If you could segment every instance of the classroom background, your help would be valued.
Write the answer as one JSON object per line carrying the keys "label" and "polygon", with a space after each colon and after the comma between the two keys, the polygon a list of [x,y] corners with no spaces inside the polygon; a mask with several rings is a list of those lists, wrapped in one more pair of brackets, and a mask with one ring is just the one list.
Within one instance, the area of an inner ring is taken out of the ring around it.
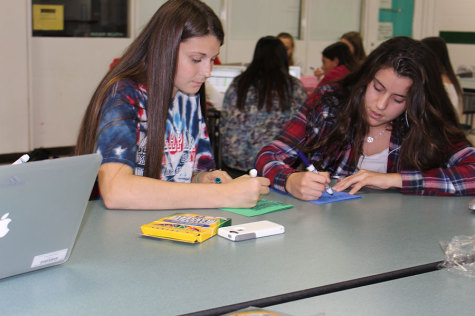
{"label": "classroom background", "polygon": [[[122,0],[122,11],[116,0],[86,0],[68,1],[77,17],[68,16],[69,12],[63,12],[65,22],[78,23],[83,27],[96,18],[113,23],[120,15],[127,17],[125,31],[83,32],[65,35],[60,31],[45,31],[43,26],[34,21],[33,17],[40,18],[42,13],[34,12],[33,5],[60,5],[66,1],[36,0],[1,0],[0,5],[0,37],[4,43],[0,60],[3,75],[0,80],[0,91],[3,101],[0,110],[0,157],[7,161],[17,157],[19,153],[27,152],[40,147],[47,148],[58,154],[70,153],[75,143],[81,119],[94,89],[107,70],[113,59],[119,56],[138,34],[153,13],[166,0]],[[456,72],[475,69],[475,2],[464,0],[308,0],[204,0],[221,18],[225,31],[225,41],[219,56],[222,63],[248,63],[251,59],[256,41],[263,35],[276,35],[280,32],[289,32],[297,39],[294,55],[304,74],[310,74],[310,67],[320,67],[322,49],[348,31],[360,31],[363,37],[365,48],[368,53],[384,40],[394,35],[406,35],[419,39],[430,36],[442,36],[446,38],[452,63]]]}

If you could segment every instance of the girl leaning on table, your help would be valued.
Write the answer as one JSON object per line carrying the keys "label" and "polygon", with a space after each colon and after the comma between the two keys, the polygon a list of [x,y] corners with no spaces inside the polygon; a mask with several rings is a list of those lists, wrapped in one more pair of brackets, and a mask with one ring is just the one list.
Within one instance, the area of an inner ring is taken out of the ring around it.
{"label": "girl leaning on table", "polygon": [[[398,188],[402,193],[433,195],[475,195],[475,150],[459,126],[456,115],[442,83],[439,70],[431,52],[418,41],[404,37],[396,37],[383,43],[371,53],[358,70],[344,79],[339,85],[324,86],[315,91],[318,97],[309,98],[310,102],[287,124],[279,137],[260,151],[256,163],[259,173],[270,179],[273,186],[304,200],[316,199],[321,196],[332,175],[341,179],[333,188],[336,192],[351,188],[352,195],[365,186],[380,189]],[[312,162],[322,173],[300,172],[292,167],[298,160],[298,148],[310,155]]]}
{"label": "girl leaning on table", "polygon": [[[94,93],[83,120],[76,149],[77,154],[84,154],[96,151],[102,153],[103,159],[98,176],[99,189],[106,207],[120,209],[159,209],[237,207],[253,207],[262,194],[268,193],[269,181],[265,178],[252,178],[246,175],[233,180],[228,174],[222,171],[201,172],[215,167],[203,117],[198,92],[209,74],[223,42],[224,34],[220,20],[207,5],[198,0],[170,0],[161,6],[135,41],[131,44],[117,63],[105,76]],[[222,184],[213,184],[218,176]]]}

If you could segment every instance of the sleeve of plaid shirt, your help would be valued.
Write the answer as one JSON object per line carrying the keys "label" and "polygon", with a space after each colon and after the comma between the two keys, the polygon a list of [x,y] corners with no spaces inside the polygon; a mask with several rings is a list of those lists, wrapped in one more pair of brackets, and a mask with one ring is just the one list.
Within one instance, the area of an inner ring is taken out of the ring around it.
{"label": "sleeve of plaid shirt", "polygon": [[299,145],[304,144],[308,144],[309,140],[309,136],[317,136],[315,135],[307,135],[307,119],[311,113],[315,114],[314,110],[314,106],[325,107],[321,104],[317,105],[318,100],[324,93],[335,90],[336,84],[328,84],[317,88],[307,99],[306,103],[288,123],[284,127],[278,138],[267,146],[263,147],[257,156],[256,164],[256,168],[259,173],[270,180],[272,186],[278,190],[285,192],[285,183],[290,174],[300,171],[290,166],[294,166],[298,159],[298,155],[295,147],[287,144],[294,144]]}
{"label": "sleeve of plaid shirt", "polygon": [[475,148],[469,147],[464,143],[459,143],[456,147],[461,148],[452,155],[444,168],[438,168],[422,172],[416,171],[400,171],[403,180],[401,193],[427,195],[475,195]]}
{"label": "sleeve of plaid shirt", "polygon": [[308,113],[311,113],[312,109],[321,95],[332,88],[330,85],[321,89],[317,89],[309,96],[305,105],[299,111],[284,127],[282,132],[277,139],[268,145],[262,148],[257,157],[256,164],[256,168],[260,174],[266,177],[270,180],[272,186],[277,189],[285,192],[285,184],[289,174],[299,171],[291,167],[298,160],[298,155],[295,148],[287,144],[302,144],[307,141],[306,129]]}

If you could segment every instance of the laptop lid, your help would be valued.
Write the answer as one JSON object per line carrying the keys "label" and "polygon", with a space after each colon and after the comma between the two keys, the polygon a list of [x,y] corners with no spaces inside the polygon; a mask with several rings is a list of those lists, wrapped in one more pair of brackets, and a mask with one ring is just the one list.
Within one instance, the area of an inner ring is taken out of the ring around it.
{"label": "laptop lid", "polygon": [[215,65],[212,70],[211,75],[206,81],[211,84],[216,90],[223,94],[224,94],[229,86],[232,82],[234,78],[240,74],[245,70],[245,66],[223,65]]}
{"label": "laptop lid", "polygon": [[0,279],[18,274],[32,271],[63,263],[68,260],[77,236],[97,174],[102,159],[99,153],[86,155],[30,162],[16,165],[0,166]]}

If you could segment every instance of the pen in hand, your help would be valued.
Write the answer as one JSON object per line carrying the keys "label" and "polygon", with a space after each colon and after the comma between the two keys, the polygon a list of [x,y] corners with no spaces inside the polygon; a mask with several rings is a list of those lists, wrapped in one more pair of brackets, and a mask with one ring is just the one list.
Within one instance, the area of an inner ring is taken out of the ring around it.
{"label": "pen in hand", "polygon": [[[305,165],[307,170],[316,174],[318,174],[318,172],[314,165],[308,160],[304,153],[299,150],[298,149],[298,154],[300,158]],[[328,194],[333,195],[334,192],[333,191],[328,184],[327,186],[326,184],[326,189],[325,189]]]}

